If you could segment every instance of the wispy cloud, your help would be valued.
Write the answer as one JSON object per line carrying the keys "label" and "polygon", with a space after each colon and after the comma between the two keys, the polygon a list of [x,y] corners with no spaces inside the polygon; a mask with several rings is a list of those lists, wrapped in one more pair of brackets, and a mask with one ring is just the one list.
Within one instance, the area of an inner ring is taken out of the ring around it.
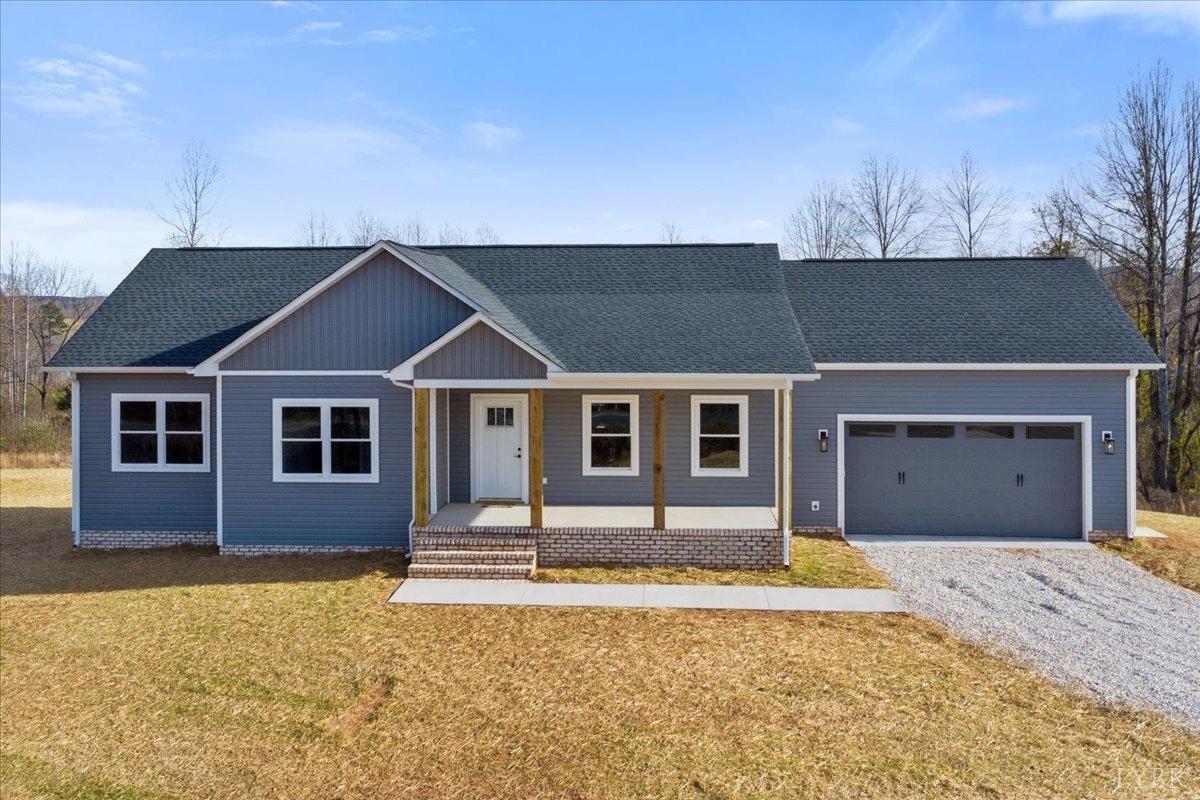
{"label": "wispy cloud", "polygon": [[1020,2],[1006,3],[1002,8],[1005,13],[1031,25],[1043,25],[1053,23],[1085,23],[1100,20],[1116,21],[1128,29],[1144,33],[1167,34],[1200,33],[1200,3],[1193,0],[1176,0],[1165,2],[1158,0],[1139,0],[1128,2],[1121,0],[1062,0],[1057,2]]}
{"label": "wispy cloud", "polygon": [[1002,115],[1014,110],[1019,107],[1020,103],[1017,99],[1010,97],[988,96],[968,97],[946,111],[946,116],[951,119],[963,121],[986,119]]}
{"label": "wispy cloud", "polygon": [[483,121],[475,121],[464,125],[461,137],[464,143],[477,148],[490,151],[497,151],[505,149],[524,139],[523,134],[518,128],[501,126],[491,122]]}
{"label": "wispy cloud", "polygon": [[259,128],[243,141],[243,149],[255,156],[270,160],[298,164],[348,164],[363,160],[399,158],[416,155],[419,148],[410,138],[399,132],[375,124],[348,122],[321,122],[305,120],[279,120]]}
{"label": "wispy cloud", "polygon": [[330,20],[315,20],[298,25],[285,34],[277,36],[260,36],[241,39],[237,44],[266,47],[290,44],[304,44],[341,47],[357,45],[385,44],[401,42],[421,42],[449,35],[470,32],[472,28],[467,27],[446,31],[435,25],[413,26],[395,26],[357,31],[347,30],[343,22]]}
{"label": "wispy cloud", "polygon": [[308,32],[337,30],[343,27],[342,21],[310,21],[299,26],[295,30],[296,33],[301,35]]}
{"label": "wispy cloud", "polygon": [[1077,126],[1064,132],[1064,135],[1071,137],[1088,138],[1096,138],[1102,136],[1107,128],[1107,123],[1092,123]]}
{"label": "wispy cloud", "polygon": [[852,135],[861,133],[865,130],[865,126],[861,123],[855,120],[840,116],[832,116],[826,122],[826,126],[829,132],[838,135]]}
{"label": "wispy cloud", "polygon": [[130,135],[140,135],[140,124],[145,119],[133,111],[134,99],[146,93],[142,85],[133,79],[148,73],[142,64],[101,51],[67,48],[82,55],[78,60],[62,58],[29,58],[19,64],[26,75],[25,80],[6,85],[5,89],[14,104],[34,112],[53,116],[91,118],[108,127]]}
{"label": "wispy cloud", "polygon": [[922,51],[942,34],[951,28],[958,15],[959,10],[954,2],[944,2],[935,14],[929,15],[923,10],[929,6],[918,6],[919,14],[906,10],[898,17],[896,26],[892,33],[876,47],[863,66],[863,73],[881,78],[893,77],[905,69]]}
{"label": "wispy cloud", "polygon": [[767,220],[756,219],[748,222],[743,226],[746,230],[757,231],[765,230],[770,228],[770,224]]}

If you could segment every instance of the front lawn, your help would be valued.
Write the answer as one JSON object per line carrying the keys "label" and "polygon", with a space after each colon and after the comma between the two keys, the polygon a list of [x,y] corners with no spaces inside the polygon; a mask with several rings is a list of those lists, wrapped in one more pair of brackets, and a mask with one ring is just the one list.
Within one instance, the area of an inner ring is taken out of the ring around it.
{"label": "front lawn", "polygon": [[1167,535],[1167,539],[1136,538],[1132,540],[1122,539],[1103,543],[1103,547],[1124,557],[1155,575],[1195,591],[1200,591],[1200,517],[1149,511],[1138,511],[1138,524],[1153,528]]}
{"label": "front lawn", "polygon": [[113,553],[73,552],[69,544],[68,472],[6,470],[0,477],[0,791],[4,798],[218,798],[643,797],[713,798],[1178,797],[1200,793],[1200,738],[1151,713],[1106,709],[952,637],[936,625],[903,615],[849,615],[647,610],[387,606],[384,601],[403,575],[403,560],[394,556],[228,558],[203,549]]}
{"label": "front lawn", "polygon": [[843,541],[795,536],[792,541],[790,567],[770,570],[726,570],[679,567],[620,567],[538,568],[534,576],[535,581],[557,583],[629,583],[754,585],[840,588],[889,588],[890,584],[884,575],[866,562],[860,552]]}

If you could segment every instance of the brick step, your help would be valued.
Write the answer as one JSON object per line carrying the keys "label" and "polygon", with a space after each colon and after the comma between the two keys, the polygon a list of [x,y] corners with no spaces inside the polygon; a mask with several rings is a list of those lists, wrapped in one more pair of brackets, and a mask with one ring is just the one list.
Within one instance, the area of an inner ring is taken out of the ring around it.
{"label": "brick step", "polygon": [[534,569],[532,564],[515,565],[511,564],[456,564],[434,563],[414,563],[409,565],[407,575],[408,579],[435,578],[484,579],[491,580],[526,580],[532,576]]}
{"label": "brick step", "polygon": [[448,550],[517,551],[536,550],[536,539],[527,537],[445,534],[413,534],[413,551]]}
{"label": "brick step", "polygon": [[450,550],[428,549],[415,551],[412,556],[411,563],[416,564],[503,564],[536,565],[536,550],[506,550],[500,551],[478,550]]}

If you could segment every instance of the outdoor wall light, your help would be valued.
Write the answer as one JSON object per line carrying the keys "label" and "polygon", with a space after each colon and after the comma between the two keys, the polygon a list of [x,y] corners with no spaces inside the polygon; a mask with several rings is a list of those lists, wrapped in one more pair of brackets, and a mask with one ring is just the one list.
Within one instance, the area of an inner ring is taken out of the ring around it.
{"label": "outdoor wall light", "polygon": [[1102,440],[1104,448],[1104,453],[1107,455],[1113,455],[1115,451],[1115,441],[1111,431],[1102,431]]}
{"label": "outdoor wall light", "polygon": [[828,452],[828,442],[829,438],[827,429],[820,429],[818,432],[819,452],[824,453]]}

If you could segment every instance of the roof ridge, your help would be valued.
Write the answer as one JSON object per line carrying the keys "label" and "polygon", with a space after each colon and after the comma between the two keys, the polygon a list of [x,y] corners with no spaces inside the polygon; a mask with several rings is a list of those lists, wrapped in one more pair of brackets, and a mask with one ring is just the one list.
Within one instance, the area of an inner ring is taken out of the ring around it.
{"label": "roof ridge", "polygon": [[554,248],[569,249],[604,248],[699,248],[771,246],[775,243],[735,242],[707,243],[578,243],[504,244],[478,245],[412,245],[388,240],[394,244],[424,250],[432,250],[449,248],[462,249],[502,249],[511,248],[534,249],[550,249]]}
{"label": "roof ridge", "polygon": [[1085,260],[1080,256],[976,256],[972,257],[962,256],[932,256],[926,257],[915,256],[911,257],[882,258],[874,257],[835,258],[820,258],[780,259],[784,263],[879,263],[902,262],[972,262],[995,261],[1060,261]]}

